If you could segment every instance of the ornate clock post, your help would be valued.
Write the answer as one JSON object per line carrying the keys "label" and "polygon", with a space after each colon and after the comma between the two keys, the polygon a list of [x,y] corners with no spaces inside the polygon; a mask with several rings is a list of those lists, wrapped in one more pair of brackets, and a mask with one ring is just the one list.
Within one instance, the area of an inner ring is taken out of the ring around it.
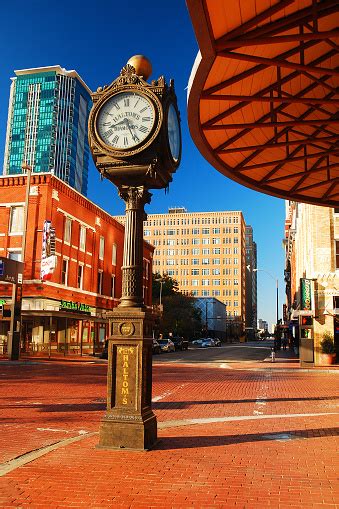
{"label": "ornate clock post", "polygon": [[152,334],[153,316],[151,310],[147,309],[143,301],[143,222],[145,218],[144,205],[150,203],[151,195],[149,189],[159,189],[167,186],[180,163],[181,153],[181,138],[179,114],[172,79],[168,87],[163,77],[149,83],[145,81],[151,73],[151,65],[145,57],[137,56],[131,59],[111,85],[100,88],[92,95],[93,105],[89,120],[89,140],[94,162],[102,176],[112,181],[118,188],[120,196],[126,202],[126,217],[122,274],[122,296],[119,306],[113,310],[111,318],[113,329],[109,342],[108,356],[107,411],[101,423],[99,447],[119,449],[150,449],[157,441],[157,423],[151,407],[152,379]]}

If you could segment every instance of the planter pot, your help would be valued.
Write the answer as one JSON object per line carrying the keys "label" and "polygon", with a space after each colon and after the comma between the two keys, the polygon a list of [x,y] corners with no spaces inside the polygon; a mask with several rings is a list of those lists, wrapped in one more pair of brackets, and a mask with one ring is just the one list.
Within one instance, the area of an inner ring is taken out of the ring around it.
{"label": "planter pot", "polygon": [[336,355],[335,353],[331,354],[320,353],[320,363],[323,365],[330,365],[335,363]]}

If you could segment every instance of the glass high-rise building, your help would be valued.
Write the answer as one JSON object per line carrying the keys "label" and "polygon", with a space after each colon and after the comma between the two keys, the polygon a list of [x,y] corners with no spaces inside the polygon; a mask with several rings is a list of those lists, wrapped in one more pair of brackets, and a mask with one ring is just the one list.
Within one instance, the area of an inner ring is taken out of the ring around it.
{"label": "glass high-rise building", "polygon": [[52,172],[58,177],[83,194],[87,195],[89,154],[87,131],[87,124],[89,112],[91,105],[91,91],[75,70],[69,71],[57,66],[21,70],[15,71],[15,76],[12,80],[10,95],[6,142],[3,175],[10,175],[21,174],[23,162],[27,162],[32,168],[34,173],[47,172]]}

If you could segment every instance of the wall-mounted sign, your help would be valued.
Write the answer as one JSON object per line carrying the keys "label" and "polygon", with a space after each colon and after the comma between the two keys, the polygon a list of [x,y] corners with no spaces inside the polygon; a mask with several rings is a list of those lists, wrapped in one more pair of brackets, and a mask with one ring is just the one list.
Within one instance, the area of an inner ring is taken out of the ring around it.
{"label": "wall-mounted sign", "polygon": [[303,310],[312,310],[313,308],[312,290],[313,290],[312,286],[312,281],[311,279],[307,279],[301,278],[300,283],[300,296],[301,294],[300,309]]}
{"label": "wall-mounted sign", "polygon": [[42,281],[50,280],[56,266],[55,245],[55,229],[51,225],[51,221],[45,220],[43,227],[42,247],[41,260],[41,272],[40,276]]}
{"label": "wall-mounted sign", "polygon": [[0,257],[0,281],[2,281],[14,284],[22,284],[23,274],[23,270],[24,264],[18,261],[10,259],[11,258]]}
{"label": "wall-mounted sign", "polygon": [[76,302],[61,300],[60,303],[60,310],[61,310],[80,313],[87,314],[91,314],[91,309],[89,305],[78,302]]}

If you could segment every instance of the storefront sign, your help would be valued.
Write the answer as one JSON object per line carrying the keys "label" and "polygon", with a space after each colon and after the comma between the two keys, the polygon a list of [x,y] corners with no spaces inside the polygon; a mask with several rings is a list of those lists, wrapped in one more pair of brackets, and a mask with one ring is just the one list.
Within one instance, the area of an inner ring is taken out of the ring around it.
{"label": "storefront sign", "polygon": [[312,310],[313,299],[312,298],[312,280],[310,279],[303,279],[303,277],[300,281],[301,297],[301,307],[300,305],[301,310]]}
{"label": "storefront sign", "polygon": [[90,306],[79,302],[75,302],[62,300],[60,302],[60,310],[61,310],[80,313],[86,314],[90,314],[91,310]]}
{"label": "storefront sign", "polygon": [[43,227],[42,247],[41,260],[41,272],[40,276],[42,281],[50,280],[56,266],[55,243],[55,229],[51,227],[51,221],[45,220]]}

